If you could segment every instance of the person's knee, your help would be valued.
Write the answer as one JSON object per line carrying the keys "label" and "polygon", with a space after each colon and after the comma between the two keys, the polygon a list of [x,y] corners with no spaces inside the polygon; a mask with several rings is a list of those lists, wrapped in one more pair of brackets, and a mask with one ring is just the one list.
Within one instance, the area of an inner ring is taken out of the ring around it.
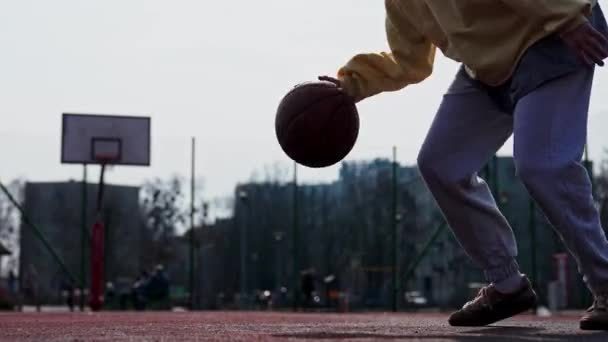
{"label": "person's knee", "polygon": [[555,173],[559,167],[554,165],[543,165],[526,161],[515,160],[515,166],[517,175],[524,184],[529,185],[533,185],[541,181],[544,177],[548,177],[550,173]]}
{"label": "person's knee", "polygon": [[419,153],[417,158],[417,162],[418,168],[422,177],[427,181],[439,179],[441,178],[441,167],[439,166],[438,157],[432,153],[427,150],[423,148]]}
{"label": "person's knee", "polygon": [[445,155],[439,154],[423,148],[419,153],[417,160],[419,171],[422,177],[429,185],[439,183],[446,185],[447,184],[459,183],[463,181],[467,182],[470,181],[473,172],[469,172],[463,165],[459,165],[447,159]]}

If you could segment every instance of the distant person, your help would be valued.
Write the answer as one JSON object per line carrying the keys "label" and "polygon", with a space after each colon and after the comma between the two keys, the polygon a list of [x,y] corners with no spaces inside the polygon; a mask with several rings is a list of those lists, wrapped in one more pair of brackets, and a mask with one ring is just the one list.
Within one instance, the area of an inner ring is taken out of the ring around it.
{"label": "distant person", "polygon": [[17,278],[14,271],[12,270],[10,270],[8,276],[8,287],[9,293],[12,297],[13,296],[17,293]]}
{"label": "distant person", "polygon": [[307,307],[312,307],[314,304],[315,281],[314,276],[314,270],[307,270],[302,272],[301,279],[301,289],[304,296],[304,305]]}
{"label": "distant person", "polygon": [[162,265],[157,265],[154,273],[150,279],[147,288],[148,298],[155,300],[165,300],[169,298],[169,280],[167,275]]}
{"label": "distant person", "polygon": [[75,290],[70,281],[67,281],[63,280],[60,287],[61,296],[71,313],[74,311],[74,302]]}
{"label": "distant person", "polygon": [[74,290],[74,299],[77,304],[78,302],[79,308],[80,306],[80,311],[84,311],[86,305],[86,301],[87,291],[85,290],[81,287],[75,287]]}
{"label": "distant person", "polygon": [[326,294],[326,305],[328,308],[333,307],[338,307],[339,291],[339,283],[338,278],[336,274],[328,274],[324,279]]}
{"label": "distant person", "polygon": [[33,264],[29,264],[28,268],[27,268],[23,277],[22,290],[25,301],[35,305],[37,311],[40,312],[41,310],[41,305],[39,299],[39,293],[38,274],[36,269]]}
{"label": "distant person", "polygon": [[288,305],[289,300],[288,289],[287,287],[283,286],[281,286],[278,291],[279,291],[279,293],[277,297],[280,304],[279,305],[284,307],[284,306]]}
{"label": "distant person", "polygon": [[147,300],[146,293],[149,280],[149,275],[147,271],[142,271],[139,277],[138,276],[132,286],[132,293],[131,291],[133,305],[136,310],[140,311],[145,310]]}
{"label": "distant person", "polygon": [[254,292],[254,306],[255,310],[260,310],[263,306],[264,301],[263,298],[263,291],[259,290],[261,289],[256,289],[252,292]]}
{"label": "distant person", "polygon": [[127,310],[131,291],[131,284],[130,279],[121,277],[116,280],[116,293],[118,300],[119,308],[122,310]]}
{"label": "distant person", "polygon": [[109,306],[107,307],[112,307],[116,299],[116,291],[113,282],[107,282],[106,285],[104,295],[104,305]]}
{"label": "distant person", "polygon": [[[477,296],[448,318],[453,326],[477,326],[490,324],[536,307],[537,297],[530,282],[521,272],[517,261],[517,245],[512,229],[500,211],[487,184],[476,174],[510,136],[514,134],[514,156],[517,173],[534,199],[563,239],[595,298],[593,305],[580,321],[581,329],[608,330],[608,243],[593,200],[589,176],[581,161],[587,138],[587,120],[595,66],[603,66],[608,53],[608,26],[597,0],[384,0],[387,13],[386,26],[390,52],[377,54],[359,54],[338,71],[337,79],[323,76],[319,79],[333,82],[357,101],[388,91],[395,91],[424,80],[431,75],[437,47],[445,56],[463,64],[444,97],[417,159],[420,172],[458,240],[471,258],[482,269],[490,285],[482,289]],[[415,116],[414,109],[404,108],[405,114]]]}

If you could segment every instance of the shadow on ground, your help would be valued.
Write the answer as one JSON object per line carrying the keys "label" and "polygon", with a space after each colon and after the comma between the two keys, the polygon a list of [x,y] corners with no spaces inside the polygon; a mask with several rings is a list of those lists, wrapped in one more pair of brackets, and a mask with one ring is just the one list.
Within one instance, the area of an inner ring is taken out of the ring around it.
{"label": "shadow on ground", "polygon": [[545,329],[538,327],[513,327],[496,326],[464,331],[447,331],[443,334],[432,334],[416,331],[412,334],[392,334],[344,332],[307,332],[287,334],[282,334],[272,335],[275,337],[305,339],[319,340],[362,339],[387,340],[411,339],[420,340],[433,340],[470,341],[495,341],[500,342],[523,341],[563,341],[567,340],[586,341],[608,341],[608,333],[600,332],[593,332],[583,335],[573,335],[549,333],[544,333]]}

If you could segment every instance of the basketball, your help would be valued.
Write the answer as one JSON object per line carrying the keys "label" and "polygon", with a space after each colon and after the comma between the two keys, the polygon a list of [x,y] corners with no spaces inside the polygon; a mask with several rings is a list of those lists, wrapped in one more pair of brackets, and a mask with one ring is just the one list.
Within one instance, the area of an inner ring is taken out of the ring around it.
{"label": "basketball", "polygon": [[308,167],[317,168],[326,167],[339,162],[351,151],[357,139],[359,130],[359,117],[354,100],[331,82],[321,81],[301,84],[295,87],[285,95],[279,105],[275,120],[275,130],[280,145],[285,153],[292,159],[298,163]]}

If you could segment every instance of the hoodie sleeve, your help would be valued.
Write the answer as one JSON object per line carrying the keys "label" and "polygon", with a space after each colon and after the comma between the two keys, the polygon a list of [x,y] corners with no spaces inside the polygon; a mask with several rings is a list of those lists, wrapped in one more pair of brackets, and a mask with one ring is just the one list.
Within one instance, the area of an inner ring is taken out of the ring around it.
{"label": "hoodie sleeve", "polygon": [[386,8],[387,12],[386,27],[390,52],[363,54],[356,55],[343,67],[338,71],[338,77],[341,81],[346,92],[353,96],[358,101],[382,92],[399,90],[410,84],[418,83],[427,78],[432,73],[435,53],[435,46],[417,30],[417,28],[402,15],[397,1],[391,0],[386,0]]}
{"label": "hoodie sleeve", "polygon": [[574,29],[588,21],[587,17],[591,14],[592,8],[597,2],[597,0],[501,0],[510,7],[526,16],[544,20],[545,23],[544,28],[547,32],[566,32]]}

